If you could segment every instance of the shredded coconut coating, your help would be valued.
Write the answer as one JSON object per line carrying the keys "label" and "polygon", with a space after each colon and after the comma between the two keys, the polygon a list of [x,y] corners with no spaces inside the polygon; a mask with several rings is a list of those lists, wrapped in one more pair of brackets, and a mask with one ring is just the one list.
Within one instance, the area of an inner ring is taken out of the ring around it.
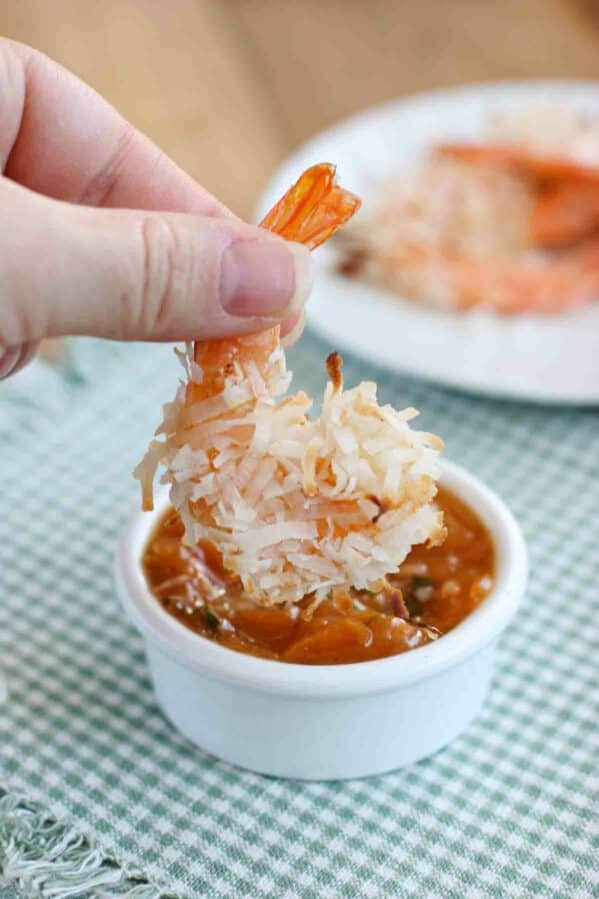
{"label": "shredded coconut coating", "polygon": [[335,587],[379,589],[383,578],[398,569],[414,543],[439,542],[444,536],[441,514],[433,504],[439,472],[438,455],[443,443],[433,435],[413,430],[408,423],[418,412],[377,405],[376,384],[367,381],[350,390],[343,390],[340,356],[332,354],[326,362],[331,380],[325,390],[320,418],[307,417],[312,403],[304,392],[283,396],[291,381],[282,348],[277,346],[262,369],[243,353],[227,371],[222,390],[198,403],[188,402],[188,385],[201,383],[207,373],[195,362],[191,344],[181,358],[187,376],[173,402],[164,405],[164,419],[146,455],[134,473],[142,484],[145,508],[152,508],[152,484],[158,464],[166,466],[161,482],[170,484],[170,498],[184,521],[186,542],[208,539],[220,549],[225,567],[239,576],[247,593],[261,606],[296,602],[311,594],[318,603]]}

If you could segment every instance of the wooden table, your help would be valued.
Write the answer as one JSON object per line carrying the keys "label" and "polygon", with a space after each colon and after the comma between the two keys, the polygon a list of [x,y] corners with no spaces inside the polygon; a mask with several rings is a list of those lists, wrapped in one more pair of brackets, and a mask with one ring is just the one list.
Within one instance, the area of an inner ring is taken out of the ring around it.
{"label": "wooden table", "polygon": [[369,104],[416,91],[475,80],[538,77],[599,78],[599,3],[595,0],[1,0],[0,32],[43,49],[95,86],[182,165],[239,213],[247,217],[274,167],[292,147],[318,129]]}

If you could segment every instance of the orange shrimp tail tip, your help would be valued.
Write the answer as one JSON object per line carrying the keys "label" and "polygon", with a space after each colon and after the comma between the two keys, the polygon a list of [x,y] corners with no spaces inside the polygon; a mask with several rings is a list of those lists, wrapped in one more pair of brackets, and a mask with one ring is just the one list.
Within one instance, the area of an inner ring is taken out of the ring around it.
{"label": "orange shrimp tail tip", "polygon": [[335,166],[328,163],[321,163],[308,168],[265,217],[259,225],[289,240],[301,243],[313,250],[327,240],[356,213],[362,203],[357,196],[337,185],[335,181]]}

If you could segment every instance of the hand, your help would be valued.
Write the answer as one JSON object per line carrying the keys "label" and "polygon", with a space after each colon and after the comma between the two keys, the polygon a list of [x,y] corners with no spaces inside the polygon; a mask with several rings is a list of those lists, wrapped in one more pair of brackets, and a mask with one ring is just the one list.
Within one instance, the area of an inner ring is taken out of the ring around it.
{"label": "hand", "polygon": [[279,323],[283,334],[297,329],[311,283],[309,251],[241,221],[185,173],[88,86],[39,52],[16,42],[0,39],[0,254],[0,378],[13,373],[32,357],[41,339],[76,333],[115,339],[168,341],[223,337],[258,331]]}

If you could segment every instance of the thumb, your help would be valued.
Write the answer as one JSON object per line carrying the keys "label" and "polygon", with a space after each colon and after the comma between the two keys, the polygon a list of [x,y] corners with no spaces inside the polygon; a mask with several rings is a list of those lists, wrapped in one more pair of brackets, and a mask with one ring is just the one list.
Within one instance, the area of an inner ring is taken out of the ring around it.
{"label": "thumb", "polygon": [[258,331],[298,317],[311,286],[311,263],[308,249],[231,218],[214,218],[195,215],[81,207],[51,200],[0,178],[0,353],[47,337],[76,334],[131,340],[182,340],[223,337]]}

